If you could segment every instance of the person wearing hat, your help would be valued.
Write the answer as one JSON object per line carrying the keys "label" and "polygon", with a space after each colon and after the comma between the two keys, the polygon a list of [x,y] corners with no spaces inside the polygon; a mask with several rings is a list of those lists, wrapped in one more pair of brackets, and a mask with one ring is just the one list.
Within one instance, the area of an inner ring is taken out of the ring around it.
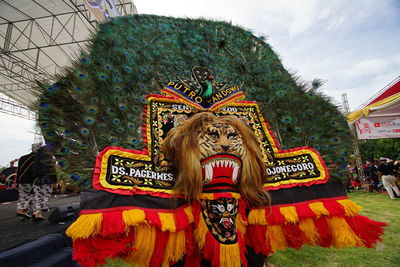
{"label": "person wearing hat", "polygon": [[388,194],[391,199],[396,199],[394,192],[396,193],[397,197],[400,197],[400,191],[396,184],[395,170],[394,168],[393,161],[388,160],[387,158],[381,157],[380,159],[380,163],[378,167],[378,173],[381,180]]}

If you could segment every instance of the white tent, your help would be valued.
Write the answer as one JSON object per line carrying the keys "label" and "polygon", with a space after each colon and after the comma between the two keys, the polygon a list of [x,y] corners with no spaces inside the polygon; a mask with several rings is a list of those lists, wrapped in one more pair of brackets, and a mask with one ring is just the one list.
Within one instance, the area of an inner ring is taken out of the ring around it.
{"label": "white tent", "polygon": [[347,117],[348,122],[354,124],[356,128],[358,139],[369,139],[392,138],[400,138],[400,75],[359,109],[348,114]]}
{"label": "white tent", "polygon": [[[101,5],[112,2],[117,14],[125,15],[130,14],[136,14],[137,12],[132,0],[99,0],[95,1],[81,0],[1,0],[0,5],[0,103],[0,111],[4,110],[4,104],[15,106],[20,105],[30,108],[36,99],[36,93],[33,87],[36,81],[46,81],[51,82],[54,78],[76,55],[79,50],[85,47],[90,32],[94,30],[100,15],[92,10],[101,9]],[[5,98],[4,95],[8,96],[10,99]]]}

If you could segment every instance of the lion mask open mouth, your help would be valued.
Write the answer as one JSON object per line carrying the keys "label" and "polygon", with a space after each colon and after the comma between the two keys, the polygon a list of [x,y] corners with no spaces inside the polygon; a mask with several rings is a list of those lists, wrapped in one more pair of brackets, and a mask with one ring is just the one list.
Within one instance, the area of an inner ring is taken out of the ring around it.
{"label": "lion mask open mouth", "polygon": [[209,185],[217,183],[226,182],[230,183],[237,184],[240,176],[240,172],[242,164],[240,159],[234,155],[230,154],[218,154],[206,158],[201,161],[201,165],[203,178],[203,185]]}

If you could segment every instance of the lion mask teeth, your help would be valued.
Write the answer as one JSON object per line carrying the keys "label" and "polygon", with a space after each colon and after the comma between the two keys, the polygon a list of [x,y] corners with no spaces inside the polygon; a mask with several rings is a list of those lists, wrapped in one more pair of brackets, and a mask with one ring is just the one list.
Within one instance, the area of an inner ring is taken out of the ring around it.
{"label": "lion mask teeth", "polygon": [[207,162],[202,165],[204,177],[203,183],[206,184],[210,183],[213,179],[215,174],[214,169],[219,168],[219,169],[224,168],[225,172],[224,173],[225,175],[229,174],[229,175],[232,179],[232,180],[236,185],[238,178],[241,164],[229,158],[224,158],[226,159],[215,159],[209,162]]}

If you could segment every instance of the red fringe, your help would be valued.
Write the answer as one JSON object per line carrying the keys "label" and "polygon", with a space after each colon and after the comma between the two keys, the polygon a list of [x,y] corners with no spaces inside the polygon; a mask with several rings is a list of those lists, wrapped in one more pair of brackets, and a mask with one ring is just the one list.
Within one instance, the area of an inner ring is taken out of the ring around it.
{"label": "red fringe", "polygon": [[372,220],[364,216],[359,215],[352,217],[346,217],[345,219],[356,235],[362,239],[366,247],[372,248],[377,242],[382,240],[380,236],[382,235],[384,230],[383,227],[388,225],[386,223]]}
{"label": "red fringe", "polygon": [[272,207],[269,209],[270,208],[266,208],[266,217],[268,224],[272,225],[281,224],[285,224],[286,221],[283,215],[281,214],[280,209],[279,207]]}
{"label": "red fringe", "polygon": [[220,243],[217,242],[209,231],[208,230],[206,237],[206,244],[203,249],[202,252],[204,256],[204,258],[210,261],[211,262],[211,266],[219,266],[220,250]]}
{"label": "red fringe", "polygon": [[247,259],[246,256],[246,246],[241,233],[238,233],[238,239],[237,241],[239,246],[240,252],[240,256],[242,264],[243,267],[247,267],[248,265]]}
{"label": "red fringe", "polygon": [[106,263],[105,259],[110,258],[116,257],[124,255],[128,252],[130,248],[129,244],[133,241],[134,237],[133,230],[132,233],[118,237],[108,238],[92,238],[83,240],[81,239],[73,241],[73,259],[83,266],[88,267],[94,267]]}
{"label": "red fringe", "polygon": [[305,243],[306,239],[305,235],[301,230],[297,224],[294,224],[291,223],[283,225],[283,227],[287,241],[289,247],[297,249],[300,249],[303,244]]}
{"label": "red fringe", "polygon": [[318,241],[319,246],[325,247],[329,247],[332,243],[332,237],[330,231],[330,229],[325,216],[321,216],[321,217],[316,219],[315,221],[315,225],[318,231],[319,235],[319,243]]}
{"label": "red fringe", "polygon": [[200,254],[197,252],[186,256],[185,259],[185,267],[200,267],[201,263],[201,261]]}
{"label": "red fringe", "polygon": [[304,204],[306,205],[296,205],[296,211],[300,220],[304,220],[308,218],[313,218],[317,217],[315,213],[310,207],[308,204]]}
{"label": "red fringe", "polygon": [[345,216],[345,210],[343,206],[339,203],[336,201],[324,201],[323,203],[325,207],[328,211],[330,215],[330,216],[334,216],[343,217]]}
{"label": "red fringe", "polygon": [[161,228],[161,221],[157,212],[150,211],[146,211],[145,213],[146,215],[146,219],[149,223],[149,224],[158,227],[156,228]]}
{"label": "red fringe", "polygon": [[101,232],[101,236],[104,237],[108,237],[117,236],[122,234],[125,233],[125,226],[122,217],[122,211],[111,211],[113,212],[109,212],[103,213],[102,227]]}
{"label": "red fringe", "polygon": [[169,232],[162,232],[161,230],[157,229],[156,230],[156,237],[153,255],[150,261],[149,267],[157,267],[161,266],[162,262],[163,262],[164,252],[167,242],[169,238]]}
{"label": "red fringe", "polygon": [[193,208],[194,224],[194,228],[197,229],[199,220],[199,216],[202,216],[201,212],[200,203],[199,201],[194,201],[193,204]]}
{"label": "red fringe", "polygon": [[253,225],[249,225],[247,228],[245,236],[246,244],[254,249],[255,253],[258,254],[271,255],[272,251],[269,245],[269,242],[266,242],[265,236],[267,231],[267,226]]}
{"label": "red fringe", "polygon": [[174,217],[175,219],[176,231],[181,230],[187,227],[189,223],[189,219],[186,213],[183,209],[181,209],[176,212]]}
{"label": "red fringe", "polygon": [[194,230],[193,225],[189,225],[186,229],[185,231],[186,243],[186,251],[187,255],[193,254],[194,253],[196,249],[194,243],[194,235],[193,237]]}

